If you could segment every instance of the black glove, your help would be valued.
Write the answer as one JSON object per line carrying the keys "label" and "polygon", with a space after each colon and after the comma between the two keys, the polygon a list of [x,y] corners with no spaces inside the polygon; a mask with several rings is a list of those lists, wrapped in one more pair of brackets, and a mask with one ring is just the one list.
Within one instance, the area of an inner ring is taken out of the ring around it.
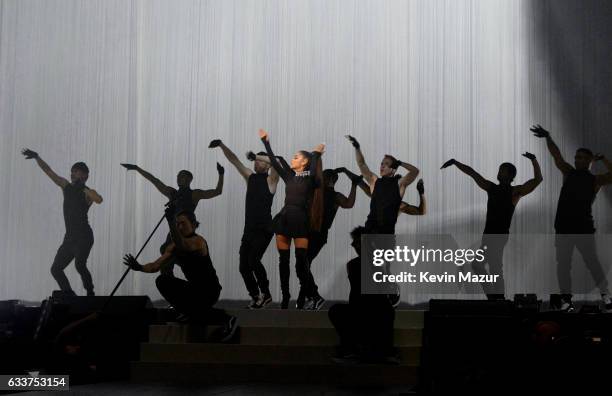
{"label": "black glove", "polygon": [[395,159],[391,165],[392,168],[394,169],[398,169],[401,165],[402,162],[400,160],[396,159]]}
{"label": "black glove", "polygon": [[538,124],[533,126],[530,129],[536,137],[541,138],[548,138],[550,135],[549,131],[545,130],[541,125]]}
{"label": "black glove", "polygon": [[356,138],[350,135],[345,135],[345,136],[351,143],[355,149],[359,149],[360,147],[360,145]]}
{"label": "black glove", "polygon": [[223,166],[219,163],[217,161],[217,170],[220,175],[223,175],[225,170]]}
{"label": "black glove", "polygon": [[523,153],[525,154],[521,154],[525,157],[531,160],[535,160],[536,158],[537,157],[533,154],[528,152]]}
{"label": "black glove", "polygon": [[24,155],[26,159],[34,159],[38,158],[38,153],[32,150],[26,148],[22,150],[22,154]]}
{"label": "black glove", "polygon": [[140,264],[138,262],[131,254],[126,254],[123,259],[123,261],[124,265],[128,266],[131,270],[136,271],[143,271],[143,266]]}
{"label": "black glove", "polygon": [[252,151],[248,151],[246,154],[247,159],[251,161],[255,161],[256,159],[256,154]]}
{"label": "black glove", "polygon": [[215,139],[210,142],[208,147],[211,148],[219,147],[222,142],[221,139]]}
{"label": "black glove", "polygon": [[127,169],[128,170],[137,170],[138,168],[138,166],[133,164],[121,163],[120,165]]}
{"label": "black glove", "polygon": [[350,174],[349,177],[353,185],[357,185],[360,184],[364,176],[355,174]]}
{"label": "black glove", "polygon": [[448,167],[452,165],[455,165],[456,161],[455,159],[450,159],[443,164],[440,169],[443,169]]}
{"label": "black glove", "polygon": [[419,179],[416,186],[417,190],[420,195],[424,195],[425,190],[424,188],[424,184],[422,179]]}

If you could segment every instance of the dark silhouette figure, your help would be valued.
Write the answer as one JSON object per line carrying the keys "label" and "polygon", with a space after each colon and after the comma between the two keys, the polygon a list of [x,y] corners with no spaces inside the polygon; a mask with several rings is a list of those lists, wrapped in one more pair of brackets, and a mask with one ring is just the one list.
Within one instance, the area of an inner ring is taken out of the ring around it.
{"label": "dark silhouette figure", "polygon": [[253,171],[245,166],[238,158],[220,139],[212,140],[209,146],[211,148],[219,147],[232,165],[236,168],[247,184],[245,204],[245,220],[244,229],[239,250],[239,270],[242,276],[251,299],[248,308],[253,309],[263,308],[272,301],[267,274],[261,260],[272,238],[273,234],[271,227],[272,218],[271,213],[271,208],[279,177],[278,173],[270,165],[270,161],[266,153],[262,152],[256,154],[251,152],[247,153],[247,158],[253,161]]}
{"label": "dark silhouette figure", "polygon": [[[601,187],[612,183],[612,163],[601,154],[593,155],[592,151],[586,148],[580,148],[576,151],[574,159],[574,167],[565,161],[558,147],[553,140],[549,132],[539,125],[534,125],[531,129],[535,136],[546,140],[547,147],[557,167],[563,175],[563,183],[559,197],[554,225],[556,234],[555,245],[557,264],[557,273],[561,294],[561,309],[565,311],[573,311],[571,288],[571,263],[574,247],[579,251],[601,294],[606,310],[612,310],[612,302],[609,295],[607,280],[596,252],[594,221],[592,215],[592,205],[598,192]],[[601,161],[607,169],[607,173],[594,175],[589,169],[594,161]]]}
{"label": "dark silhouette figure", "polygon": [[[308,261],[310,266],[321,250],[327,242],[329,232],[339,208],[349,209],[353,207],[355,202],[357,184],[361,181],[361,177],[349,171],[345,168],[338,168],[336,169],[326,169],[323,173],[324,192],[323,213],[322,225],[320,231],[311,230],[308,237]],[[325,301],[319,292],[311,270],[309,270],[311,290],[312,294],[307,296],[301,287],[296,304],[296,309],[304,309],[319,310]],[[344,173],[350,178],[352,185],[348,197],[341,193],[335,190],[335,185],[338,179],[338,173]]]}
{"label": "dark silhouette figure", "polygon": [[64,198],[63,203],[63,212],[65,224],[65,235],[62,243],[58,250],[51,268],[51,273],[62,291],[75,295],[66,276],[64,270],[74,258],[76,268],[82,280],[84,288],[89,296],[94,296],[94,287],[91,275],[86,265],[89,254],[94,242],[93,232],[88,221],[88,211],[92,203],[102,204],[103,199],[96,191],[86,186],[89,175],[89,169],[84,162],[77,162],[72,166],[70,176],[71,181],[57,175],[50,167],[36,152],[26,148],[22,152],[26,159],[35,159],[38,165],[53,182],[62,189]]}
{"label": "dark silhouette figure", "polygon": [[211,260],[209,247],[205,238],[195,232],[199,225],[192,211],[181,211],[175,216],[176,208],[171,206],[166,209],[166,216],[169,225],[172,241],[166,248],[165,253],[153,262],[142,265],[130,254],[125,255],[123,263],[133,270],[149,273],[158,273],[165,263],[173,260],[182,270],[185,280],[163,273],[156,278],[156,286],[163,297],[182,315],[181,319],[200,324],[224,324],[221,341],[227,341],[233,336],[237,325],[237,319],[224,311],[213,307],[219,298],[222,287],[219,282],[216,272]]}
{"label": "dark silhouette figure", "polygon": [[[505,293],[503,270],[503,253],[508,240],[508,236],[513,215],[518,201],[524,196],[532,192],[543,180],[539,164],[534,154],[526,152],[522,155],[532,162],[534,177],[521,185],[513,186],[512,183],[517,173],[515,165],[508,163],[502,163],[499,167],[497,178],[498,185],[484,178],[472,168],[453,159],[446,162],[442,165],[441,169],[454,165],[460,170],[472,178],[480,188],[486,191],[488,197],[485,227],[483,233],[481,249],[485,249],[485,260],[481,262],[472,261],[472,268],[478,275],[498,275],[497,282],[492,284],[486,283],[481,284],[488,299],[505,299]],[[485,268],[488,263],[489,269]]]}
{"label": "dark silhouette figure", "polygon": [[[217,169],[219,176],[217,186],[213,189],[204,190],[200,189],[191,189],[191,183],[193,179],[193,174],[187,170],[182,170],[177,173],[177,183],[178,189],[168,186],[150,173],[133,164],[122,163],[121,165],[128,170],[134,170],[140,174],[155,186],[159,192],[171,201],[172,205],[175,209],[175,214],[183,211],[187,211],[195,214],[196,208],[200,200],[213,198],[221,195],[223,189],[224,175],[224,168],[217,162]],[[175,262],[169,259],[165,264],[161,272],[172,276]],[[160,247],[160,254],[164,253],[167,247],[171,242],[170,232],[168,234],[166,240]]]}
{"label": "dark silhouette figure", "polygon": [[340,344],[334,361],[341,363],[363,362],[372,363],[400,363],[394,351],[394,327],[395,311],[393,305],[385,294],[361,294],[361,237],[367,230],[363,227],[357,227],[351,232],[352,246],[358,255],[347,263],[347,270],[350,286],[349,303],[334,304],[328,311],[328,315],[339,337]]}

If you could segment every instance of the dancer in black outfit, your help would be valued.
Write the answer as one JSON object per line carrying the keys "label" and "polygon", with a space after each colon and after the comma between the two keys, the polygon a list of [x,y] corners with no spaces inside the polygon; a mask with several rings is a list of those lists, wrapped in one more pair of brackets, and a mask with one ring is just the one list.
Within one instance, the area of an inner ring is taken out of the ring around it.
{"label": "dancer in black outfit", "polygon": [[65,226],[65,235],[62,243],[58,250],[51,268],[51,273],[57,282],[61,290],[69,294],[75,295],[66,276],[64,270],[74,258],[76,267],[88,296],[94,296],[94,287],[91,275],[86,265],[89,254],[94,242],[93,232],[88,222],[88,211],[92,203],[102,204],[103,199],[96,191],[86,186],[86,182],[89,176],[89,170],[86,164],[82,162],[75,163],[71,168],[70,181],[57,175],[46,162],[41,159],[37,153],[29,149],[24,149],[22,153],[26,159],[35,159],[39,166],[55,184],[61,188],[64,196],[63,207]]}
{"label": "dancer in black outfit", "polygon": [[276,158],[271,148],[267,132],[260,130],[259,135],[263,142],[272,165],[285,183],[285,205],[273,220],[273,230],[276,235],[276,242],[279,253],[279,268],[282,294],[281,309],[287,309],[290,301],[289,282],[290,271],[289,266],[290,258],[289,251],[292,239],[295,243],[296,271],[301,287],[306,295],[313,295],[307,254],[309,233],[313,230],[317,231],[321,230],[323,202],[322,167],[320,158],[324,151],[324,144],[318,145],[312,153],[305,151],[297,151],[291,161],[290,169],[283,167],[282,163]]}
{"label": "dancer in black outfit", "polygon": [[242,276],[249,294],[252,300],[247,308],[254,309],[263,308],[272,301],[267,274],[261,260],[273,236],[271,228],[271,208],[279,177],[274,168],[270,169],[270,160],[262,151],[257,155],[248,152],[248,158],[253,161],[253,170],[246,167],[238,158],[220,139],[212,140],[209,146],[211,148],[219,147],[231,164],[235,166],[238,171],[245,180],[247,187],[245,205],[245,223],[239,251],[239,270]]}
{"label": "dancer in black outfit", "polygon": [[340,343],[337,353],[333,360],[339,363],[352,363],[356,362],[373,363],[400,363],[394,350],[394,327],[395,311],[392,304],[385,294],[361,294],[361,237],[367,230],[363,227],[357,227],[351,233],[352,242],[351,244],[358,256],[347,263],[347,272],[350,285],[350,291],[348,304],[335,304],[328,311],[329,318],[337,332]]}
{"label": "dancer in black outfit", "polygon": [[[356,138],[346,134],[346,138],[351,142],[355,150],[357,164],[365,181],[369,187],[371,193],[370,210],[365,224],[366,234],[381,234],[394,235],[400,206],[407,187],[415,180],[419,173],[419,169],[408,163],[403,162],[388,154],[383,157],[379,170],[380,177],[374,174],[367,165],[359,143]],[[395,283],[389,297],[392,301],[393,306],[398,306],[400,302],[399,288]],[[396,175],[396,171],[401,166],[409,172],[404,176]],[[389,265],[384,265],[385,271],[390,272]]]}
{"label": "dancer in black outfit", "polygon": [[[515,166],[510,163],[502,163],[499,167],[497,178],[499,185],[486,179],[470,167],[452,159],[444,163],[441,169],[454,165],[464,173],[473,178],[477,185],[488,193],[486,220],[482,240],[482,247],[486,246],[485,261],[478,263],[473,261],[472,268],[478,275],[498,275],[498,281],[491,285],[487,283],[481,284],[488,299],[497,300],[505,298],[505,291],[503,273],[503,252],[508,240],[509,230],[516,205],[522,197],[532,192],[543,180],[539,164],[534,154],[526,152],[522,155],[532,162],[534,177],[523,184],[518,186],[511,185],[517,172]],[[487,262],[489,266],[488,274],[485,268]]]}
{"label": "dancer in black outfit", "polygon": [[[421,216],[426,214],[426,200],[425,196],[424,183],[422,179],[418,180],[416,188],[419,195],[419,206],[412,205],[404,201],[403,200],[400,204],[398,215],[402,213],[409,215],[417,216]],[[368,185],[362,180],[359,184],[359,186],[365,194],[369,197],[371,197],[371,191]]]}
{"label": "dancer in black outfit", "polygon": [[[561,310],[570,312],[575,309],[572,302],[571,285],[571,263],[574,247],[579,251],[600,292],[606,311],[612,311],[612,300],[609,293],[607,279],[596,252],[594,221],[592,215],[592,205],[600,188],[612,183],[612,163],[602,155],[593,155],[592,151],[586,148],[579,148],[575,154],[574,167],[565,161],[558,147],[551,137],[549,132],[539,125],[534,125],[531,130],[537,138],[546,138],[547,147],[557,167],[563,175],[563,183],[560,194],[555,218],[557,274],[562,298]],[[593,161],[601,161],[607,169],[607,173],[594,175],[590,170]]]}
{"label": "dancer in black outfit", "polygon": [[125,255],[123,263],[133,270],[149,273],[157,273],[165,263],[174,259],[177,265],[181,267],[186,281],[163,273],[156,278],[156,285],[161,294],[174,308],[191,322],[201,324],[224,324],[221,341],[229,341],[235,332],[237,324],[236,317],[228,315],[225,311],[213,307],[218,300],[222,288],[220,284],[210,256],[210,250],[205,238],[195,232],[199,225],[192,211],[181,211],[175,216],[176,209],[172,206],[166,209],[166,216],[169,225],[172,241],[166,248],[165,253],[153,262],[142,265],[130,254]]}
{"label": "dancer in black outfit", "polygon": [[[173,202],[176,212],[187,211],[195,214],[196,208],[200,200],[213,198],[221,195],[223,189],[224,175],[224,168],[217,162],[217,169],[219,176],[217,186],[213,189],[204,190],[198,189],[191,189],[191,183],[193,179],[193,174],[187,170],[182,170],[177,173],[177,182],[178,190],[168,186],[150,173],[136,165],[123,163],[120,164],[128,170],[135,170],[155,186],[160,193]],[[161,270],[162,273],[172,275],[175,262],[169,259]],[[166,248],[171,242],[170,232],[168,233],[166,240],[160,247],[160,254],[164,253]]]}
{"label": "dancer in black outfit", "polygon": [[[349,209],[354,206],[356,194],[356,187],[362,179],[345,168],[339,168],[335,169],[326,169],[323,173],[324,189],[323,217],[320,231],[311,230],[308,236],[308,261],[310,266],[321,250],[327,242],[328,234],[339,208]],[[301,287],[296,304],[296,309],[306,309],[318,310],[322,307],[325,301],[322,296],[318,293],[318,288],[310,269],[309,274],[312,295],[307,296]],[[345,173],[351,180],[352,184],[348,197],[339,192],[335,191],[335,183],[337,182],[339,173]],[[308,299],[309,304],[306,304]]]}
{"label": "dancer in black outfit", "polygon": [[[399,209],[407,186],[414,182],[419,173],[419,169],[410,164],[398,160],[390,155],[385,155],[380,165],[380,177],[374,174],[367,165],[359,143],[356,138],[347,134],[347,138],[351,142],[355,149],[356,158],[357,164],[370,190],[371,196],[370,209],[365,226],[367,234],[394,234]],[[400,166],[407,169],[408,173],[402,177],[396,175],[396,171]]]}

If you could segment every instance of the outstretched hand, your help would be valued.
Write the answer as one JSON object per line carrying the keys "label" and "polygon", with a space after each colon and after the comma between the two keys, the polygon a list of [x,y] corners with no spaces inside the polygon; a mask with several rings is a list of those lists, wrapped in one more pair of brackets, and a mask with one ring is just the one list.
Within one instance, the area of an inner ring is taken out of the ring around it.
{"label": "outstretched hand", "polygon": [[221,139],[215,139],[210,141],[208,148],[215,148],[220,146],[222,142]]}
{"label": "outstretched hand", "polygon": [[416,186],[417,190],[420,195],[424,195],[424,191],[425,192],[423,179],[419,179]]}
{"label": "outstretched hand", "polygon": [[133,164],[121,163],[120,165],[127,169],[128,170],[137,170],[138,168],[138,166]]}
{"label": "outstretched hand", "polygon": [[456,160],[454,159],[450,159],[443,164],[440,169],[444,169],[448,167],[456,164]]}
{"label": "outstretched hand", "polygon": [[314,151],[319,152],[321,154],[323,154],[325,151],[325,144],[322,143],[322,144],[317,145],[314,149]]}
{"label": "outstretched hand", "polygon": [[25,159],[34,159],[38,158],[38,153],[32,150],[25,148],[24,148],[21,153],[25,156]]}
{"label": "outstretched hand", "polygon": [[123,264],[130,268],[131,270],[138,271],[143,271],[143,266],[130,254],[126,254],[123,259]]}
{"label": "outstretched hand", "polygon": [[223,166],[219,163],[217,161],[217,165],[216,165],[218,173],[221,175],[223,175],[225,170]]}
{"label": "outstretched hand", "polygon": [[536,158],[537,157],[533,154],[528,152],[525,152],[525,153],[521,155],[531,160],[535,160]]}
{"label": "outstretched hand", "polygon": [[268,140],[269,142],[269,137],[267,132],[263,129],[259,129],[259,135],[260,139],[267,142]]}
{"label": "outstretched hand", "polygon": [[538,125],[533,125],[530,129],[536,137],[541,138],[547,138],[550,136],[550,132],[544,129],[541,125],[537,124]]}
{"label": "outstretched hand", "polygon": [[248,151],[246,154],[246,158],[250,161],[255,161],[256,159],[256,154],[252,151]]}
{"label": "outstretched hand", "polygon": [[359,149],[360,148],[360,144],[355,137],[354,137],[350,135],[345,135],[345,136],[351,143],[355,149]]}

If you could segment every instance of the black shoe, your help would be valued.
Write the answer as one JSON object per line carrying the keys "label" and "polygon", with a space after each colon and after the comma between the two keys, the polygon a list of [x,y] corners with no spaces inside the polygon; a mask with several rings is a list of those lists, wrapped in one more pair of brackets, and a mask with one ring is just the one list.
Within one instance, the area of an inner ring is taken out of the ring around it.
{"label": "black shoe", "polygon": [[290,295],[288,294],[284,295],[283,296],[281,302],[281,309],[288,309],[290,300]]}
{"label": "black shoe", "polygon": [[325,299],[324,298],[320,296],[317,296],[312,299],[312,303],[310,305],[309,309],[317,311],[321,309],[325,303]]}
{"label": "black shoe", "polygon": [[259,303],[259,296],[257,297],[252,297],[252,299],[250,303],[245,307],[248,309],[258,309],[260,308]]}
{"label": "black shoe", "polygon": [[304,294],[300,292],[297,299],[296,304],[296,309],[301,310],[305,309],[305,307],[306,299]]}
{"label": "black shoe", "polygon": [[237,329],[238,325],[237,317],[233,316],[230,316],[227,323],[225,325],[223,329],[223,332],[220,341],[221,343],[230,341],[235,334]]}
{"label": "black shoe", "polygon": [[259,297],[258,304],[260,309],[265,307],[272,302],[272,297],[270,293],[269,292],[267,293],[261,294]]}
{"label": "black shoe", "polygon": [[568,313],[571,313],[575,311],[575,307],[571,300],[568,301],[564,300],[561,304],[560,311]]}

